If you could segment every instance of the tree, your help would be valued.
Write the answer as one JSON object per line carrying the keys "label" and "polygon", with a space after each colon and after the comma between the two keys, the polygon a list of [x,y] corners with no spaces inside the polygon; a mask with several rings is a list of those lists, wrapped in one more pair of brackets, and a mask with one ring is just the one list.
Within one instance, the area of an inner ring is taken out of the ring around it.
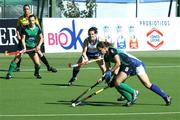
{"label": "tree", "polygon": [[60,7],[61,13],[62,15],[67,18],[92,18],[95,12],[96,6],[97,8],[96,0],[86,0],[86,9],[84,10],[80,10],[79,7],[78,3],[75,2],[75,0],[60,0],[58,4],[59,9]]}

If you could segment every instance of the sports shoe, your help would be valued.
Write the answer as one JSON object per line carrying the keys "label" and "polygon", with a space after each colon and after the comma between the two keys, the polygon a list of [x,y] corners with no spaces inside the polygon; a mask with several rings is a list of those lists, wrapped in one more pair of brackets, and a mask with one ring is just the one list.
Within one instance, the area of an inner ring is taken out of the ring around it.
{"label": "sports shoe", "polygon": [[34,76],[38,79],[42,79],[41,75],[39,74],[34,74]]}
{"label": "sports shoe", "polygon": [[132,101],[128,101],[124,106],[129,107],[133,105]]}
{"label": "sports shoe", "polygon": [[50,67],[46,70],[56,73],[57,71],[57,69],[52,67]]}
{"label": "sports shoe", "polygon": [[68,82],[68,85],[71,86],[73,85],[73,82]]}
{"label": "sports shoe", "polygon": [[20,72],[20,68],[18,67],[17,66],[14,70],[14,72]]}
{"label": "sports shoe", "polygon": [[171,105],[172,98],[169,96],[168,96],[164,99],[166,103],[166,107],[167,106]]}
{"label": "sports shoe", "polygon": [[71,86],[72,86],[75,81],[77,78],[75,77],[73,77],[69,80],[68,85]]}
{"label": "sports shoe", "polygon": [[121,95],[118,99],[117,97],[117,101],[123,101],[127,99],[125,97]]}
{"label": "sports shoe", "polygon": [[7,80],[9,80],[13,77],[9,74],[7,74],[6,77]]}
{"label": "sports shoe", "polygon": [[136,102],[139,95],[139,91],[137,90],[136,89],[134,95],[133,93],[133,98],[132,103],[134,104]]}

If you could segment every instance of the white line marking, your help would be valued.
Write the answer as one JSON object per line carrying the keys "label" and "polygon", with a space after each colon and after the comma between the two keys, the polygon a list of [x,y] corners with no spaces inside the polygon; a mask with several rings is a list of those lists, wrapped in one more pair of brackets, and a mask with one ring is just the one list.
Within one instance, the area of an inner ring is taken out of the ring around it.
{"label": "white line marking", "polygon": [[22,115],[24,114],[14,115],[16,114],[12,115],[14,114],[10,115],[0,115],[0,117],[50,117],[65,116],[125,116],[129,115],[127,116],[132,115],[167,115],[180,114],[180,112],[151,112],[153,113],[147,112],[149,113],[109,113],[93,114],[26,114]]}
{"label": "white line marking", "polygon": [[[166,66],[147,66],[147,68],[157,69],[158,68],[180,68],[180,65],[168,65]],[[80,69],[89,70],[99,70],[99,68],[97,67],[85,67],[87,68],[82,68]],[[59,68],[56,70],[61,70],[68,71],[73,69],[71,68]],[[34,69],[21,69],[22,73],[24,71],[34,71]],[[47,71],[47,69],[39,69],[42,71]]]}
{"label": "white line marking", "polygon": [[67,86],[60,86],[60,88],[67,88]]}

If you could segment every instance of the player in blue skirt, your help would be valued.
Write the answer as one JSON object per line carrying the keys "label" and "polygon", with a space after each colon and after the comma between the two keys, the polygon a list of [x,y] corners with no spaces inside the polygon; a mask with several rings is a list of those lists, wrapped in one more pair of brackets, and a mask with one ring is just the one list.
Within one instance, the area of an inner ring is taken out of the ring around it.
{"label": "player in blue skirt", "polygon": [[[88,31],[88,37],[84,40],[82,54],[78,60],[77,64],[78,63],[84,63],[92,59],[96,59],[101,58],[101,54],[99,52],[96,47],[99,42],[99,41],[103,41],[103,39],[97,36],[98,31],[96,27],[91,27]],[[76,67],[72,69],[74,70],[73,71],[72,76],[68,83],[70,85],[71,85],[75,82],[77,78],[77,74],[79,73],[80,69],[80,67]],[[99,60],[98,62],[97,60],[97,63],[99,66],[103,74],[105,70],[104,62],[103,60]]]}

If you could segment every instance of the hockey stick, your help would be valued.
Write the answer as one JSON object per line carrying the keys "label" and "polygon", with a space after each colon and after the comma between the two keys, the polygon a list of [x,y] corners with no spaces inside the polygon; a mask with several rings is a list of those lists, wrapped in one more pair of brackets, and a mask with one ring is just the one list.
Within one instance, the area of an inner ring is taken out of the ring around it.
{"label": "hockey stick", "polygon": [[[18,55],[22,53],[24,51],[18,51],[20,50],[13,52],[11,52],[5,51],[5,55],[7,56]],[[27,50],[23,53],[34,51],[36,49],[28,49],[30,50]]]}
{"label": "hockey stick", "polygon": [[98,91],[95,92],[86,97],[81,100],[77,102],[72,103],[72,106],[75,107],[80,104],[84,101],[100,93],[110,87],[108,86],[107,86],[103,88],[98,90]]}
{"label": "hockey stick", "polygon": [[99,59],[88,60],[90,61],[80,63],[74,64],[69,63],[68,65],[70,68],[79,67],[82,65],[88,64],[94,62],[104,59],[102,58],[97,58]]}
{"label": "hockey stick", "polygon": [[99,81],[103,81],[101,80],[104,79],[104,75],[99,79],[98,80],[96,83],[86,90],[81,94],[74,100],[72,100],[72,103],[76,102],[84,95],[89,91],[91,90],[101,82],[97,82]]}
{"label": "hockey stick", "polygon": [[99,82],[96,82],[95,84],[86,90],[81,94],[74,100],[72,100],[72,103],[76,102],[84,95],[89,91],[99,84]]}

